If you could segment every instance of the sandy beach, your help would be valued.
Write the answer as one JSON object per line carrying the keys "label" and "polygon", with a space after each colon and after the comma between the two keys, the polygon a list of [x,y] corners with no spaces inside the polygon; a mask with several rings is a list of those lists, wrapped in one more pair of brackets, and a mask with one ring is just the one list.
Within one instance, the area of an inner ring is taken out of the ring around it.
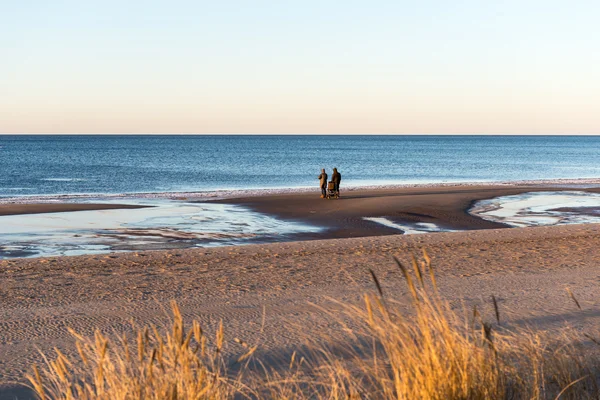
{"label": "sandy beach", "polygon": [[[66,329],[70,327],[85,335],[91,335],[96,327],[107,333],[132,332],[131,321],[141,324],[164,324],[167,320],[169,302],[176,299],[187,319],[198,318],[210,332],[223,320],[227,339],[227,350],[231,355],[242,351],[232,338],[239,337],[250,343],[258,343],[261,352],[267,356],[288,353],[307,335],[325,335],[336,341],[344,334],[316,305],[333,311],[337,306],[330,299],[350,303],[360,302],[363,292],[375,290],[368,269],[374,270],[380,279],[386,295],[407,302],[407,290],[391,256],[408,261],[412,253],[419,254],[425,247],[433,259],[442,293],[456,306],[476,304],[491,316],[490,295],[498,297],[504,324],[534,325],[543,329],[553,329],[568,323],[582,329],[594,329],[599,321],[600,313],[596,296],[600,273],[597,267],[600,263],[600,226],[596,224],[507,229],[504,225],[473,217],[466,211],[476,200],[531,191],[560,190],[554,187],[528,187],[482,186],[446,188],[420,188],[342,192],[341,200],[323,200],[310,193],[220,200],[286,219],[322,224],[330,228],[324,232],[294,238],[311,240],[244,246],[119,253],[88,256],[0,260],[0,398],[10,398],[23,375],[33,363],[41,363],[38,349],[48,353],[56,346],[68,354],[74,354],[74,342]],[[380,216],[400,218],[410,221],[432,222],[440,226],[465,231],[414,235],[397,235],[398,231],[362,219]],[[0,213],[49,212],[74,205],[35,205],[3,206]],[[565,291],[567,286],[576,294],[583,310],[577,309]]]}
{"label": "sandy beach", "polygon": [[366,400],[583,400],[600,399],[600,158],[599,2],[393,2],[308,1],[298,2],[62,2],[4,1],[1,37],[7,38],[0,68],[0,400],[219,400],[223,399]]}

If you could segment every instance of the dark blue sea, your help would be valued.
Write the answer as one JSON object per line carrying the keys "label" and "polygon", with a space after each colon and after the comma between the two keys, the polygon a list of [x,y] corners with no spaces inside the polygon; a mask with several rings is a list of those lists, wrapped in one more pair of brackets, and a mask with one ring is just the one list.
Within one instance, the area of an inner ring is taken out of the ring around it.
{"label": "dark blue sea", "polygon": [[580,136],[365,136],[344,135],[328,136],[263,136],[215,135],[211,136],[145,135],[38,135],[32,136],[0,135],[0,197],[67,194],[105,194],[229,190],[234,189],[291,188],[316,186],[320,169],[337,167],[343,175],[343,186],[452,182],[536,180],[566,178],[600,178],[600,137]]}

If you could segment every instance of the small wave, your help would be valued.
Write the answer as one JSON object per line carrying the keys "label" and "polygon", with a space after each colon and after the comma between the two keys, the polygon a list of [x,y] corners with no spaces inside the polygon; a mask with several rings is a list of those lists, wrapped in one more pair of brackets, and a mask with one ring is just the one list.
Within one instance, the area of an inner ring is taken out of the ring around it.
{"label": "small wave", "polygon": [[40,180],[44,181],[61,182],[81,182],[86,181],[86,179],[80,178],[43,178]]}

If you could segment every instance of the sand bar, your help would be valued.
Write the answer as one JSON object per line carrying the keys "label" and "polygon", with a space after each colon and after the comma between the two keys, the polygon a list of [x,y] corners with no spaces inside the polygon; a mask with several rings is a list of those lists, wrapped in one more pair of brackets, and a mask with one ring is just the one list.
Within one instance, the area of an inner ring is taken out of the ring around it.
{"label": "sand bar", "polygon": [[253,210],[288,220],[295,220],[326,227],[324,231],[314,234],[299,235],[299,239],[359,237],[398,234],[398,230],[364,219],[364,217],[385,217],[409,223],[430,223],[446,229],[457,230],[470,230],[508,228],[505,224],[482,219],[467,213],[475,201],[530,192],[563,191],[575,190],[596,193],[600,192],[600,188],[582,188],[574,186],[526,185],[486,185],[429,186],[369,190],[361,189],[346,191],[342,190],[342,198],[335,200],[320,199],[318,191],[310,193],[283,194],[255,197],[245,197],[219,200],[219,202],[242,205]]}
{"label": "sand bar", "polygon": [[120,204],[85,203],[64,203],[44,203],[22,204],[0,204],[0,216],[28,214],[54,213],[80,211],[119,209],[131,209],[148,207],[142,205]]}

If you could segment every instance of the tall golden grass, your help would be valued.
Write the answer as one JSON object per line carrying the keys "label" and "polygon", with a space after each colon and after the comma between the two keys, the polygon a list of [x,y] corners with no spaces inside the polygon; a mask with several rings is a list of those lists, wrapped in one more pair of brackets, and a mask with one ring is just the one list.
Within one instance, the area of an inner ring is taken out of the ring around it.
{"label": "tall golden grass", "polygon": [[41,370],[34,366],[32,374],[26,376],[37,395],[42,399],[161,399],[228,398],[235,392],[231,380],[223,375],[223,360],[221,353],[224,340],[222,324],[216,333],[214,342],[209,342],[198,322],[194,321],[189,331],[185,332],[183,319],[176,304],[173,304],[173,318],[170,332],[162,334],[155,328],[144,327],[138,331],[136,343],[131,343],[125,335],[113,341],[97,331],[93,339],[83,337],[72,331],[75,338],[80,360],[73,362],[57,349],[55,359],[46,363],[45,367]]}
{"label": "tall golden grass", "polygon": [[347,342],[332,349],[324,336],[307,353],[293,353],[287,365],[264,365],[254,354],[257,348],[239,341],[247,350],[237,361],[242,365],[233,372],[227,370],[227,358],[222,354],[226,336],[221,325],[210,340],[195,320],[187,331],[179,309],[173,303],[173,317],[170,332],[164,333],[153,327],[140,329],[134,344],[124,337],[112,339],[97,332],[94,338],[85,338],[74,332],[79,358],[71,360],[59,351],[42,368],[34,367],[27,377],[35,393],[42,399],[228,399],[232,398],[325,399],[595,399],[600,397],[598,382],[600,368],[596,350],[590,347],[596,340],[573,329],[551,334],[523,328],[510,330],[502,327],[497,299],[492,298],[495,322],[486,322],[477,309],[455,312],[439,293],[430,258],[425,251],[421,260],[413,258],[411,269],[394,259],[409,288],[412,312],[403,314],[392,298],[385,296],[377,276],[371,271],[378,293],[365,296],[363,306],[345,305],[345,317],[352,319],[354,328],[348,328]]}

